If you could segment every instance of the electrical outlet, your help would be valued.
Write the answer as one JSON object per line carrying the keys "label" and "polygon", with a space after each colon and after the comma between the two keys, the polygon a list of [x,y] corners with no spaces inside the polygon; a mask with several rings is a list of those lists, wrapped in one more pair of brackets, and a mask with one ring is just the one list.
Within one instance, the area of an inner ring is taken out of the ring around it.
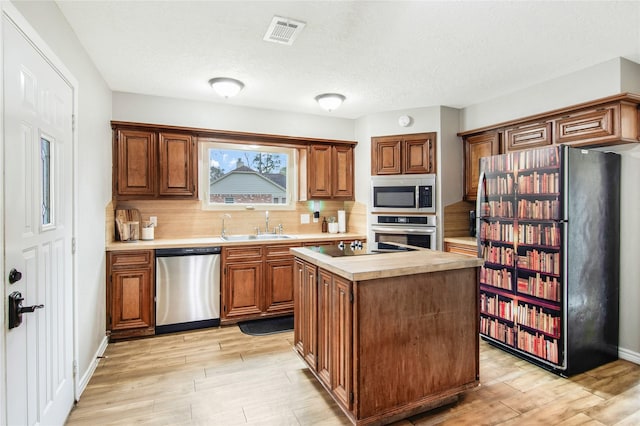
{"label": "electrical outlet", "polygon": [[309,224],[310,222],[310,215],[308,214],[301,214],[300,217],[301,224]]}
{"label": "electrical outlet", "polygon": [[150,216],[149,218],[149,222],[154,226],[157,226],[157,216]]}

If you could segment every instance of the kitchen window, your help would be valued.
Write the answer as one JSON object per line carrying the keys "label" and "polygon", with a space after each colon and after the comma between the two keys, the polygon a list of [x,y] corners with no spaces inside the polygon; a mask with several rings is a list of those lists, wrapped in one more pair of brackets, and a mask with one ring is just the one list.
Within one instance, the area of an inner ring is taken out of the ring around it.
{"label": "kitchen window", "polygon": [[296,150],[289,148],[270,146],[244,145],[212,142],[202,143],[200,149],[200,184],[203,209],[229,210],[248,209],[293,209],[295,204],[296,160]]}

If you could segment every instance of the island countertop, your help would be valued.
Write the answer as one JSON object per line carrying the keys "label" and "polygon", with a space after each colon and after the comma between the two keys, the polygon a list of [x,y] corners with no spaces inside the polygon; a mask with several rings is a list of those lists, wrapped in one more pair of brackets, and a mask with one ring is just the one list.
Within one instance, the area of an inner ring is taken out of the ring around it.
{"label": "island countertop", "polygon": [[300,258],[351,281],[360,281],[409,275],[416,274],[468,268],[480,266],[484,263],[482,259],[451,253],[426,249],[420,249],[413,251],[406,251],[342,257],[332,257],[304,247],[290,248],[291,253]]}

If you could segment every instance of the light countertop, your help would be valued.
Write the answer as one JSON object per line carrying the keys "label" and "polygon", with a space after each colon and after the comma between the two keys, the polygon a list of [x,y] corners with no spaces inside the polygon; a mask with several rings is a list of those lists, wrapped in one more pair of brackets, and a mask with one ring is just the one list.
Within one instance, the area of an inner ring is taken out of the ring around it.
{"label": "light countertop", "polygon": [[332,241],[347,240],[366,240],[366,235],[355,233],[317,233],[315,234],[288,234],[294,238],[282,239],[267,239],[239,241],[227,241],[219,237],[190,238],[178,239],[170,239],[138,240],[134,242],[126,242],[116,241],[106,244],[106,251],[131,250],[146,250],[166,248],[202,247],[219,246],[232,246],[249,245],[272,244],[292,244],[328,240]]}
{"label": "light countertop", "polygon": [[413,251],[406,251],[344,257],[332,257],[304,247],[297,247],[289,249],[295,256],[352,281],[359,281],[441,271],[481,266],[484,260],[463,255],[432,250],[424,249]]}

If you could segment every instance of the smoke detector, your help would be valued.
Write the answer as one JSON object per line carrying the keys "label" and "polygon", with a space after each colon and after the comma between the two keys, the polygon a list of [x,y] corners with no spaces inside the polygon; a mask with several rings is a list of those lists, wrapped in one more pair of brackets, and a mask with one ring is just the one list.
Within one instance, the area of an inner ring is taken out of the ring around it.
{"label": "smoke detector", "polygon": [[266,41],[289,45],[292,45],[294,41],[307,23],[292,19],[278,16],[274,16],[266,33],[263,39]]}

